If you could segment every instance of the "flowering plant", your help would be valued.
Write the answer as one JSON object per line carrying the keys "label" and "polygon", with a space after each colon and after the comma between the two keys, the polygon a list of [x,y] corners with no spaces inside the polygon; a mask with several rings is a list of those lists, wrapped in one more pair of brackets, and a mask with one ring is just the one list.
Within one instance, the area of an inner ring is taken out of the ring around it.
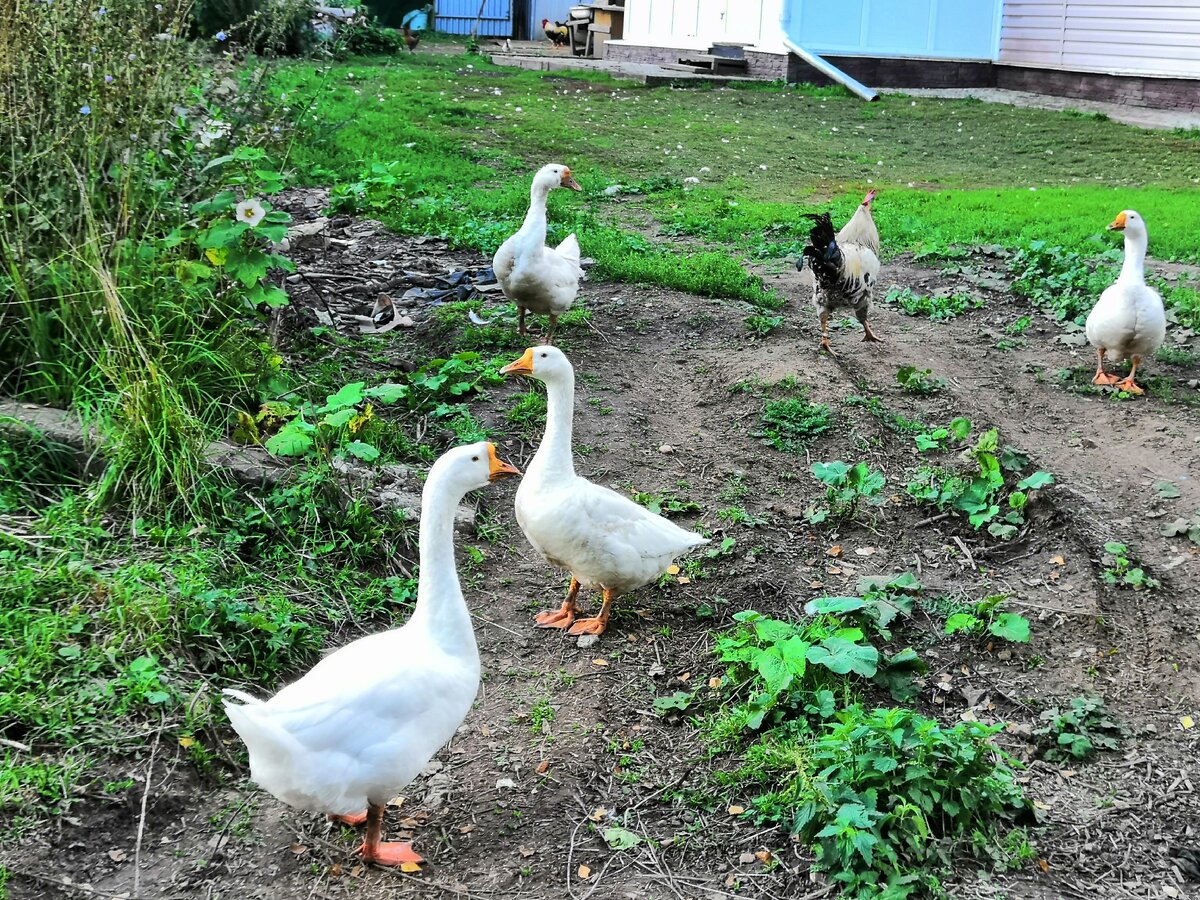
{"label": "flowering plant", "polygon": [[[212,160],[207,168],[228,167],[231,172],[225,180],[227,186],[212,197],[193,205],[192,212],[202,218],[194,233],[195,244],[202,253],[202,259],[180,261],[176,275],[186,284],[226,277],[231,285],[243,290],[246,304],[252,308],[264,304],[270,307],[285,306],[288,301],[287,293],[268,279],[272,270],[295,271],[294,263],[272,250],[272,244],[283,241],[291,218],[286,212],[272,209],[269,203],[259,199],[259,195],[276,193],[283,188],[283,176],[269,167],[265,151],[252,147],[240,147],[231,154]],[[245,196],[239,200],[239,191]]]}

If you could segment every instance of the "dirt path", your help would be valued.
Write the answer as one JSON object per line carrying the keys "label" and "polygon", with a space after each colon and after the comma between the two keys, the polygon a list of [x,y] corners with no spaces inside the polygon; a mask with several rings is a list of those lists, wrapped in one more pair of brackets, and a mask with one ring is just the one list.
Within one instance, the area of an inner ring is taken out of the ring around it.
{"label": "dirt path", "polygon": [[[626,597],[609,632],[591,649],[530,627],[532,612],[557,603],[565,581],[532,554],[511,517],[512,485],[499,486],[479,499],[504,526],[497,541],[473,540],[483,562],[458,561],[476,620],[485,679],[476,707],[432,774],[413,785],[390,821],[393,831],[412,832],[431,865],[419,877],[360,867],[352,853],[355,835],[286,808],[239,780],[221,787],[191,774],[175,749],[159,758],[147,805],[139,896],[267,900],[356,897],[566,898],[831,897],[807,874],[812,859],[783,832],[728,815],[728,803],[749,799],[706,780],[729,760],[705,757],[694,727],[653,714],[653,699],[721,673],[710,652],[710,633],[741,608],[795,618],[811,597],[852,592],[859,575],[918,571],[929,593],[975,598],[1003,591],[1034,623],[1033,643],[1014,652],[943,639],[923,652],[931,666],[919,707],[950,721],[967,711],[966,696],[979,716],[1015,723],[1004,745],[1029,764],[1027,787],[1044,819],[1035,841],[1046,871],[1034,865],[982,882],[966,867],[954,897],[1185,897],[1200,890],[1171,867],[1200,845],[1200,729],[1182,730],[1180,716],[1200,717],[1200,555],[1185,539],[1160,537],[1161,512],[1188,514],[1200,506],[1198,407],[1149,397],[1123,402],[1061,386],[1058,369],[1091,367],[1085,350],[1056,343],[1057,328],[1036,323],[1013,351],[996,350],[997,332],[1028,309],[1005,293],[990,293],[985,307],[945,324],[878,310],[881,345],[862,345],[853,329],[834,333],[837,360],[817,353],[815,318],[804,303],[788,309],[786,326],[763,340],[749,337],[740,305],[649,288],[601,283],[584,291],[597,330],[567,329],[560,340],[578,371],[575,437],[580,473],[620,490],[669,491],[696,502],[703,511],[680,518],[737,541],[731,553],[705,561],[700,577]],[[991,426],[1058,478],[1039,503],[1029,532],[1011,546],[989,543],[947,520],[919,526],[928,513],[899,498],[916,458],[911,438],[897,434],[850,396],[875,397],[890,411],[934,425],[965,415],[980,429]],[[119,896],[132,889],[139,809],[86,804],[27,842],[8,888],[13,899]],[[1134,733],[1122,751],[1074,768],[1037,761],[1025,736],[1043,704],[1087,691],[1102,693]],[[818,493],[807,464],[819,459],[868,460],[885,471],[896,500],[882,508],[874,527],[815,532],[801,516]],[[755,437],[762,400],[729,387],[748,378],[771,382],[793,374],[836,411],[839,426],[801,455],[780,454]],[[1103,544],[1112,539],[1131,545],[1163,586],[1156,592],[1118,591],[1099,580]],[[363,256],[482,263],[435,244],[393,240],[363,248]],[[931,398],[905,394],[894,379],[901,364],[931,369],[949,385]],[[895,260],[884,278],[918,290],[947,281],[937,273]],[[617,822],[645,838],[634,850],[610,852],[592,826]],[[715,516],[737,484],[747,488],[739,503],[764,525],[731,525]],[[502,435],[511,386],[474,405],[480,417]],[[1195,372],[1155,362],[1180,397],[1195,397]],[[429,356],[431,335],[393,332],[404,353]],[[509,440],[503,454],[521,463],[534,445]],[[1154,483],[1174,483],[1181,497],[1158,502]],[[792,297],[803,294],[789,272],[772,278]],[[95,890],[51,887],[63,873]],[[752,854],[770,849],[778,864],[764,866]],[[129,763],[127,776],[146,772],[143,760]],[[956,691],[934,690],[945,676]]]}

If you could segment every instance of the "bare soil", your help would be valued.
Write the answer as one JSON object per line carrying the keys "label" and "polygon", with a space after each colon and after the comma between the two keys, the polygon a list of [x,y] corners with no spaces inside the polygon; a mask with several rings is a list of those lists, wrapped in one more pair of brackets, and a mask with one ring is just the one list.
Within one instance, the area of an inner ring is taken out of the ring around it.
{"label": "bare soil", "polygon": [[[476,621],[485,678],[476,707],[431,774],[410,786],[388,822],[392,834],[411,833],[429,865],[415,876],[359,865],[354,832],[290,810],[245,782],[245,769],[224,779],[201,778],[168,743],[114,766],[113,777],[138,779],[123,803],[84,802],[34,835],[8,860],[12,900],[132,896],[138,846],[142,865],[136,897],[259,900],[319,898],[787,898],[835,896],[786,832],[730,815],[726,807],[751,798],[709,785],[709,774],[732,761],[707,757],[693,725],[653,714],[653,698],[722,674],[711,654],[711,631],[742,609],[795,618],[812,596],[852,594],[859,576],[916,571],[930,593],[977,599],[1002,591],[1033,623],[1033,642],[1021,647],[939,636],[916,620],[902,639],[919,645],[930,666],[919,708],[950,722],[964,715],[1011,724],[1001,743],[1027,766],[1027,788],[1039,815],[1036,864],[986,878],[964,863],[950,891],[959,897],[1200,897],[1200,771],[1200,727],[1184,729],[1181,717],[1200,718],[1200,552],[1185,539],[1160,536],[1163,519],[1200,509],[1198,371],[1151,361],[1147,372],[1165,377],[1174,396],[1117,400],[1086,385],[1093,361],[1086,347],[1060,343],[1061,329],[1040,317],[1011,350],[995,349],[1004,326],[1032,310],[997,284],[983,307],[945,323],[877,307],[873,320],[884,344],[861,344],[857,325],[833,333],[837,359],[817,352],[817,322],[796,272],[764,276],[796,299],[784,326],[764,339],[751,338],[739,303],[626,284],[587,283],[578,302],[591,309],[593,326],[563,330],[560,343],[579,371],[575,433],[580,473],[619,490],[671,491],[699,503],[703,511],[680,519],[737,539],[735,553],[705,562],[708,577],[624,597],[609,631],[592,648],[532,627],[532,613],[558,603],[566,581],[533,554],[511,517],[512,484],[497,485],[477,498],[504,526],[497,543],[475,540],[484,562],[459,564]],[[1028,529],[1003,545],[913,505],[902,488],[917,460],[911,440],[849,398],[878,397],[891,412],[936,425],[962,414],[1027,453],[1059,482],[1038,497]],[[319,298],[304,282],[294,286],[299,303],[333,316],[340,331],[357,335],[340,314],[368,312],[376,290],[404,287],[403,271],[486,266],[479,256],[381,233],[360,223],[341,223],[332,236],[354,242],[299,255],[302,271],[334,273]],[[1120,752],[1070,767],[1038,760],[1028,734],[1045,706],[1086,692],[1101,693],[1133,733]],[[728,388],[745,379],[775,380],[794,374],[837,413],[838,427],[800,455],[780,454],[755,436],[763,400]],[[828,459],[868,460],[886,473],[892,497],[871,526],[817,531],[801,515],[819,493],[808,464]],[[1101,581],[1103,544],[1112,539],[1131,545],[1162,587],[1155,591],[1120,590]],[[393,366],[445,352],[447,336],[430,326],[431,307],[409,304],[415,327],[391,330]],[[925,292],[963,282],[900,257],[885,265],[884,280]],[[739,473],[751,490],[740,505],[768,523],[753,528],[717,519],[722,487]],[[929,398],[901,392],[894,373],[902,365],[931,368],[948,386]],[[617,819],[647,840],[624,852],[609,851],[592,825]],[[474,404],[476,413],[502,435],[513,384]],[[536,445],[504,439],[502,455],[521,466]],[[1173,483],[1180,498],[1158,500],[1158,482]],[[150,772],[142,835],[138,835],[144,780]],[[752,853],[766,849],[778,863],[765,867]],[[382,377],[363,353],[363,378]],[[708,794],[708,803],[685,803],[692,789]]]}

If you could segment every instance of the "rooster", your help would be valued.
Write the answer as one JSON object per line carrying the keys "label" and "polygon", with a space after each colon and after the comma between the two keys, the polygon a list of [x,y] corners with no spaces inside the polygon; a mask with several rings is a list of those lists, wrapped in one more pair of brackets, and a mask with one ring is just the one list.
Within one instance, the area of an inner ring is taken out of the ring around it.
{"label": "rooster", "polygon": [[549,19],[543,19],[541,23],[545,34],[556,46],[566,46],[569,41],[569,35],[566,23],[558,22],[553,22]]}
{"label": "rooster", "polygon": [[841,244],[853,243],[865,246],[878,256],[880,249],[880,241],[879,234],[872,217],[871,207],[876,195],[876,189],[869,190],[851,218],[846,224],[836,235],[836,240]]}
{"label": "rooster", "polygon": [[415,54],[415,50],[419,43],[420,35],[412,32],[408,25],[404,24],[402,28],[403,39],[410,52]]}
{"label": "rooster", "polygon": [[879,274],[880,264],[878,256],[879,238],[870,213],[870,204],[874,197],[873,191],[867,195],[856,214],[836,236],[829,212],[808,215],[815,223],[810,232],[809,240],[797,265],[801,270],[806,264],[812,269],[814,277],[813,301],[819,312],[822,335],[820,346],[833,355],[828,336],[828,321],[833,311],[839,308],[851,307],[864,328],[864,342],[880,342],[867,322],[873,290]]}

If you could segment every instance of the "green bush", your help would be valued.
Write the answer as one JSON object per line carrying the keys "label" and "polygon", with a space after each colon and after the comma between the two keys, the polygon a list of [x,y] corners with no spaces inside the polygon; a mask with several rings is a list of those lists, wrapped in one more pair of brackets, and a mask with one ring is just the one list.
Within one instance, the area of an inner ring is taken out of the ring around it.
{"label": "green bush", "polygon": [[300,55],[314,43],[310,20],[313,14],[313,4],[307,0],[195,0],[192,10],[194,36],[202,40],[224,35],[218,42],[250,49],[259,54]]}

